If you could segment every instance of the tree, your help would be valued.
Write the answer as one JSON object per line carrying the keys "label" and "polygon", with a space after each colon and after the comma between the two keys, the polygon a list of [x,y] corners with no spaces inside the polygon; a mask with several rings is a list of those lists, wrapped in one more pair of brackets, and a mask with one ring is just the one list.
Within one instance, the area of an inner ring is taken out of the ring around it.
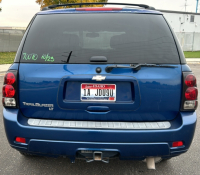
{"label": "tree", "polygon": [[[44,7],[51,5],[57,4],[61,4],[76,3],[83,3],[98,2],[107,2],[107,0],[36,0],[36,4],[37,2],[41,7],[41,9]],[[98,6],[100,7],[104,5],[90,5],[93,6]]]}

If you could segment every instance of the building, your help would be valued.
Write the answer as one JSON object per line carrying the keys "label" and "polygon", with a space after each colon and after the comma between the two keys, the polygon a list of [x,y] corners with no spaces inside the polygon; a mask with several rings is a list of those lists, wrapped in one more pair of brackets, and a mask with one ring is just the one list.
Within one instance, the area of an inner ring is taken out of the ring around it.
{"label": "building", "polygon": [[192,32],[200,33],[200,13],[194,13],[186,12],[174,11],[162,10],[158,10],[162,12],[167,20],[170,24],[174,31],[175,32]]}
{"label": "building", "polygon": [[176,34],[178,38],[182,48],[185,51],[200,51],[200,13],[196,13],[177,11],[159,10],[157,10],[162,12]]}

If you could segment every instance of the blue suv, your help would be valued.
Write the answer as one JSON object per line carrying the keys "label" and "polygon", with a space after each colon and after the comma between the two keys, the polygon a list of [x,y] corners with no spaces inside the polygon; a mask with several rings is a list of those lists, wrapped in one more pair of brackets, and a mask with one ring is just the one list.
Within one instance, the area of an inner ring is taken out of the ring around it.
{"label": "blue suv", "polygon": [[188,151],[193,139],[197,119],[196,114],[198,92],[195,77],[186,61],[176,36],[164,17],[162,13],[146,5],[129,4],[128,8],[110,7],[95,7],[52,9],[61,6],[84,5],[88,4],[66,4],[62,5],[55,5],[47,7],[35,15],[28,26],[20,45],[14,62],[5,75],[2,100],[4,108],[3,113],[5,129],[8,141],[11,147],[28,156],[34,155],[59,157],[60,156],[68,156],[73,163],[77,157],[88,162],[95,161],[109,162],[109,159],[118,157],[122,160],[146,160],[148,168],[152,169],[156,162],[172,158]]}

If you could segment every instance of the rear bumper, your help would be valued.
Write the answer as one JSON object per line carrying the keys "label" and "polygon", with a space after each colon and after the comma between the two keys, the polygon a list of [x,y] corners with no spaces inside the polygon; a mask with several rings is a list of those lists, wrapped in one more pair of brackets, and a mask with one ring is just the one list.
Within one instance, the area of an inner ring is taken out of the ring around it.
{"label": "rear bumper", "polygon": [[[191,144],[194,135],[196,123],[196,112],[181,112],[174,121],[171,121],[171,129],[155,130],[123,130],[89,129],[58,128],[44,127],[37,127],[28,125],[27,121],[28,119],[22,116],[18,109],[4,109],[3,111],[5,130],[10,145],[14,148],[18,150],[39,154],[57,156],[68,156],[72,159],[76,157],[78,151],[82,150],[105,151],[116,151],[119,153],[120,159],[143,159],[150,156],[171,157],[176,156],[187,151]],[[184,146],[177,148],[172,148],[172,141],[183,141]],[[27,142],[26,144],[15,143],[15,137],[25,137]]]}

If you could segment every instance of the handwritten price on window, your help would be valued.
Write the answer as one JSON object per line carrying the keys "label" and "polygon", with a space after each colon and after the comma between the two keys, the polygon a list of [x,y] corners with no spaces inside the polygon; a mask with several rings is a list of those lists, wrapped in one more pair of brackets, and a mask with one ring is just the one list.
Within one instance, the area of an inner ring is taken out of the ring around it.
{"label": "handwritten price on window", "polygon": [[[38,59],[38,55],[34,53],[29,54],[25,53],[23,53],[23,59],[26,60],[31,60],[36,61]],[[54,62],[54,57],[53,56],[49,56],[49,54],[43,54],[41,58],[42,59],[47,62]]]}
{"label": "handwritten price on window", "polygon": [[52,57],[47,54],[43,54],[41,58],[42,59],[44,59],[46,61],[54,62],[54,57]]}
{"label": "handwritten price on window", "polygon": [[38,59],[38,55],[34,53],[31,54],[23,53],[23,59],[26,60],[34,60],[34,61]]}

